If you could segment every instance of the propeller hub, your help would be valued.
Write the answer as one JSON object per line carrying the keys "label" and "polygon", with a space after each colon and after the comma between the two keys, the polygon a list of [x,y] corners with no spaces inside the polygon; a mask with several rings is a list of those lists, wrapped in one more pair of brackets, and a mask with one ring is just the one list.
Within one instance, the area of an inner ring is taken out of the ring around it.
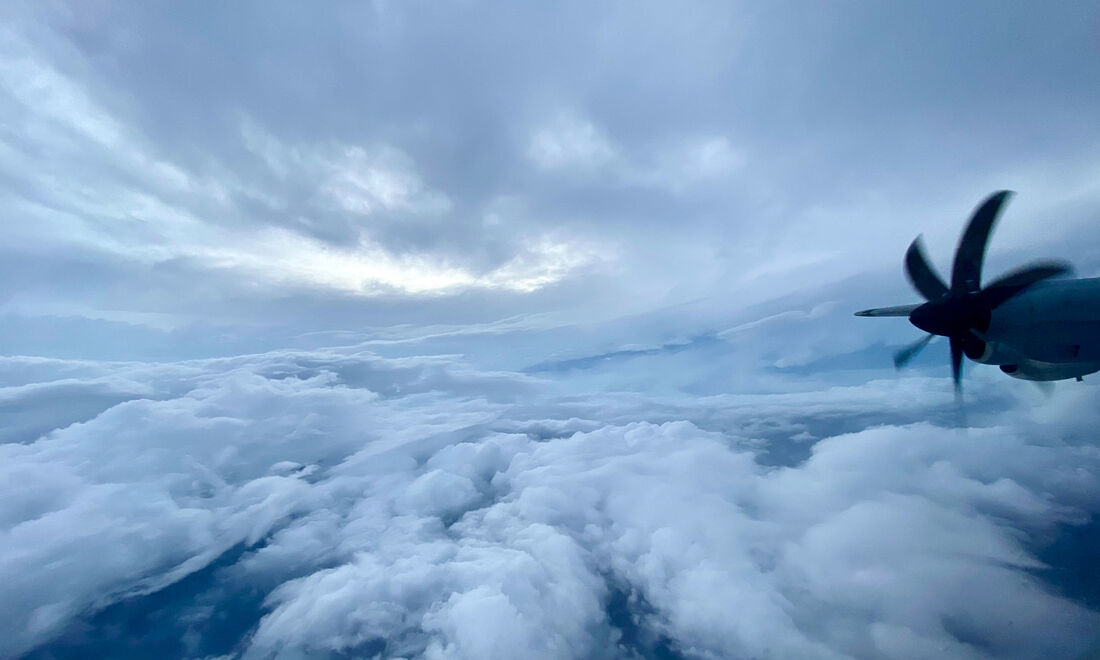
{"label": "propeller hub", "polygon": [[910,313],[909,318],[910,322],[918,328],[934,335],[948,336],[950,333],[950,327],[945,321],[949,321],[935,303],[928,302],[922,305],[917,308]]}
{"label": "propeller hub", "polygon": [[950,295],[941,300],[925,303],[911,312],[909,319],[914,326],[932,334],[949,337],[970,336],[972,330],[985,331],[988,327],[990,319],[990,312],[974,300],[974,295]]}

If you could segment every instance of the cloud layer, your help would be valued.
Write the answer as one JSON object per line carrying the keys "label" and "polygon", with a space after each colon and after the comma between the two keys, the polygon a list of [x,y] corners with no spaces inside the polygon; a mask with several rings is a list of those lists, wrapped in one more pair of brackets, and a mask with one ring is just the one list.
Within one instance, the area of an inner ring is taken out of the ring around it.
{"label": "cloud layer", "polygon": [[[44,658],[102,654],[257,657],[650,657],[1017,658],[1072,657],[1087,650],[1100,620],[1057,576],[1070,569],[1040,559],[1066,530],[1100,512],[1100,454],[1091,441],[1097,390],[1089,385],[1067,388],[1032,411],[1001,412],[965,431],[905,419],[936,417],[947,396],[938,382],[919,378],[799,394],[658,399],[640,394],[551,395],[551,383],[515,374],[474,371],[448,359],[387,359],[350,351],[268,354],[224,360],[162,364],[72,362],[8,358],[0,371],[6,381],[26,381],[5,391],[23,421],[2,446],[1,654]],[[62,388],[77,406],[63,412],[35,404],[47,388]],[[829,421],[850,431],[814,436]]]}

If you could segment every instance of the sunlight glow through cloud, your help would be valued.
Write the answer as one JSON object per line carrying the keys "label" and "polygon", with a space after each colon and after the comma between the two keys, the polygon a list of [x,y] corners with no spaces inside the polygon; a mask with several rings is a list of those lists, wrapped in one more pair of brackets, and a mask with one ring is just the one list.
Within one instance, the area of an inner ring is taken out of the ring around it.
{"label": "sunlight glow through cloud", "polygon": [[252,240],[226,243],[234,247],[203,248],[194,255],[221,268],[239,269],[269,281],[326,288],[367,296],[392,292],[415,294],[452,293],[463,288],[481,288],[523,292],[531,292],[561,280],[574,270],[595,262],[596,250],[581,245],[544,238],[530,242],[513,258],[498,268],[480,275],[427,257],[396,256],[366,241],[354,249],[333,247],[286,230],[269,229]]}
{"label": "sunlight glow through cloud", "polygon": [[[440,294],[476,288],[528,293],[559,281],[576,269],[593,262],[598,251],[575,240],[563,240],[544,234],[520,242],[511,258],[488,271],[454,265],[444,254],[397,254],[362,233],[358,245],[336,245],[285,227],[234,228],[230,190],[277,209],[288,204],[276,191],[265,191],[228,175],[216,180],[186,170],[152,152],[71,79],[59,71],[36,61],[30,44],[16,40],[0,62],[0,77],[18,108],[23,131],[49,139],[55,158],[69,158],[81,148],[71,141],[89,140],[110,150],[118,166],[150,182],[151,191],[51,179],[49,173],[34,175],[66,198],[63,208],[34,208],[65,240],[150,265],[184,257],[224,270],[238,270],[260,281],[329,289],[367,296],[387,293]],[[281,141],[247,118],[240,120],[242,141],[277,180],[315,180],[317,210],[367,218],[383,212],[436,217],[450,212],[452,204],[445,194],[430,189],[420,178],[411,159],[397,149],[383,145],[371,148],[341,143],[292,144]],[[175,201],[178,196],[206,201],[209,216]]]}

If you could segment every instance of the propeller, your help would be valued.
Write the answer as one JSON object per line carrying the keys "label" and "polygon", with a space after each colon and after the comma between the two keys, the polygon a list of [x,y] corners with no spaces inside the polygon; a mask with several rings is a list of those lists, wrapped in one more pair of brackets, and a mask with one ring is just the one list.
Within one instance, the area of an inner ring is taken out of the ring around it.
{"label": "propeller", "polygon": [[963,233],[956,251],[949,285],[935,272],[926,255],[921,237],[917,237],[910,245],[905,256],[905,272],[911,284],[925,300],[923,304],[866,310],[856,313],[860,316],[908,316],[911,323],[929,334],[897,352],[894,357],[895,366],[901,368],[914,358],[936,335],[949,338],[952,375],[956,394],[961,394],[962,360],[964,355],[973,359],[979,358],[985,350],[984,334],[988,328],[994,309],[1040,282],[1073,271],[1069,264],[1059,261],[1039,261],[1014,270],[981,288],[981,272],[988,241],[999,214],[1010,195],[1011,191],[999,191],[986,198],[973,213]]}
{"label": "propeller", "polygon": [[899,369],[904,367],[936,336],[932,334],[927,334],[905,348],[896,352],[894,356],[894,361],[895,367]]}

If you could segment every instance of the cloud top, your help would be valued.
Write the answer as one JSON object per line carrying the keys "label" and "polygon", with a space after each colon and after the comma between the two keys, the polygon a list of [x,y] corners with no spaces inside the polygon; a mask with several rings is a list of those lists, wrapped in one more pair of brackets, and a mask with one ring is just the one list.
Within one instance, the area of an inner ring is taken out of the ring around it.
{"label": "cloud top", "polygon": [[[761,448],[801,442],[798,418],[816,407],[820,415],[850,415],[843,390],[807,395],[769,395],[739,412],[734,398],[726,398],[724,430],[710,430],[719,398],[645,404],[646,396],[594,395],[587,405],[547,395],[547,384],[518,375],[484,373],[441,359],[382,359],[363,353],[326,351],[154,365],[5,360],[5,373],[37,372],[36,383],[9,390],[9,399],[30,401],[55,378],[79,381],[88,395],[84,420],[59,417],[56,430],[37,436],[43,421],[1,446],[4,654],[81,652],[81,621],[105,622],[129,604],[159,612],[157,626],[190,641],[175,654],[289,658],[309,654],[458,658],[504,655],[551,658],[656,656],[661,647],[682,657],[1039,658],[1085,652],[1100,615],[1059,592],[1052,568],[1037,555],[1067,526],[1083,524],[1100,506],[1096,448],[1078,440],[1094,420],[1084,411],[1095,390],[1090,385],[1058,395],[1034,415],[1018,412],[964,432],[925,423],[873,426],[817,440],[806,458],[778,466],[762,460]],[[218,607],[244,611],[230,642],[213,635]],[[921,394],[903,404],[910,412],[940,406],[939,395]],[[778,433],[758,436],[746,422],[762,414]],[[219,586],[182,588],[214,570]],[[108,371],[140,388],[103,380]]]}

